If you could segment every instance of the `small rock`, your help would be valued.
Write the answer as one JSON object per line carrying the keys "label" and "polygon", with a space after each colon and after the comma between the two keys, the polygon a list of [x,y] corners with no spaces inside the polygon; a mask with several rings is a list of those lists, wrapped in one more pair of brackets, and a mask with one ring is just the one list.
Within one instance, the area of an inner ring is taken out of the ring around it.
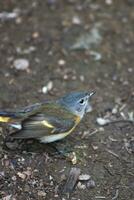
{"label": "small rock", "polygon": [[32,34],[32,38],[37,39],[39,36],[39,32],[35,32]]}
{"label": "small rock", "polygon": [[99,149],[98,148],[98,146],[97,146],[93,144],[92,143],[92,148],[95,150]]}
{"label": "small rock", "polygon": [[78,182],[77,187],[78,189],[82,189],[82,190],[86,189],[86,185],[85,185],[80,182]]}
{"label": "small rock", "polygon": [[66,175],[64,174],[62,174],[60,180],[61,182],[66,180]]}
{"label": "small rock", "polygon": [[53,180],[53,178],[50,174],[49,179],[52,180]]}
{"label": "small rock", "polygon": [[128,112],[128,117],[130,121],[134,122],[134,112],[132,111],[130,112]]}
{"label": "small rock", "polygon": [[92,177],[90,175],[86,174],[82,174],[79,176],[79,180],[82,181],[86,181],[90,179]]}
{"label": "small rock", "polygon": [[128,72],[131,72],[129,73],[133,72],[133,68],[128,68]]}
{"label": "small rock", "polygon": [[12,12],[1,12],[0,15],[0,20],[4,20],[3,21],[14,19],[17,18],[19,14],[19,10],[17,9]]}
{"label": "small rock", "polygon": [[19,172],[17,174],[20,178],[24,180],[26,178],[26,174]]}
{"label": "small rock", "polygon": [[0,177],[4,177],[5,176],[5,172],[4,171],[0,171]]}
{"label": "small rock", "polygon": [[81,24],[81,21],[79,17],[78,16],[74,16],[72,19],[72,24],[78,25]]}
{"label": "small rock", "polygon": [[94,188],[95,186],[95,181],[93,180],[89,180],[86,185],[88,189],[89,188]]}
{"label": "small rock", "polygon": [[14,181],[18,180],[17,179],[16,176],[13,176],[11,179]]}
{"label": "small rock", "polygon": [[68,158],[72,163],[74,166],[77,162],[76,152],[75,154],[75,152],[71,152],[71,154],[70,152]]}
{"label": "small rock", "polygon": [[18,24],[21,24],[22,22],[22,17],[17,17],[15,21],[17,25]]}
{"label": "small rock", "polygon": [[64,80],[67,80],[68,79],[68,75],[66,73],[63,77]]}
{"label": "small rock", "polygon": [[81,82],[84,82],[85,78],[83,75],[79,75],[81,76],[79,77]]}
{"label": "small rock", "polygon": [[112,0],[105,0],[105,2],[107,5],[111,5],[113,3]]}
{"label": "small rock", "polygon": [[16,59],[13,63],[14,68],[18,70],[23,70],[21,71],[25,70],[28,70],[29,66],[29,61],[26,59]]}
{"label": "small rock", "polygon": [[104,128],[103,127],[99,127],[99,129],[97,129],[101,132],[104,132]]}
{"label": "small rock", "polygon": [[33,46],[29,46],[27,49],[22,49],[21,47],[17,47],[16,50],[17,53],[20,54],[30,54],[30,53],[35,51],[36,49],[37,48]]}
{"label": "small rock", "polygon": [[94,60],[97,61],[101,60],[102,59],[102,55],[99,53],[94,51],[90,51],[90,55],[93,56],[94,56]]}
{"label": "small rock", "polygon": [[42,88],[42,92],[45,94],[53,88],[53,82],[51,81],[49,81],[47,85]]}
{"label": "small rock", "polygon": [[26,184],[25,183],[24,190],[25,192],[29,192],[31,188],[30,189],[30,185]]}
{"label": "small rock", "polygon": [[12,195],[8,195],[4,197],[3,196],[2,200],[11,200],[12,199]]}
{"label": "small rock", "polygon": [[51,90],[53,86],[53,82],[51,80],[47,85],[48,91],[50,91]]}
{"label": "small rock", "polygon": [[118,106],[116,105],[112,110],[112,114],[117,114],[118,110]]}
{"label": "small rock", "polygon": [[99,116],[96,120],[97,123],[102,126],[107,124],[111,121],[109,119],[105,119],[100,117]]}
{"label": "small rock", "polygon": [[7,158],[4,163],[6,168],[7,167],[10,165],[10,162]]}
{"label": "small rock", "polygon": [[58,62],[58,63],[60,66],[64,66],[66,63],[66,61],[62,59],[61,58]]}
{"label": "small rock", "polygon": [[31,176],[32,173],[30,169],[26,170],[28,171],[24,171],[24,174],[28,176],[28,177]]}
{"label": "small rock", "polygon": [[43,191],[39,190],[38,192],[38,196],[40,196],[45,197],[46,195],[47,194]]}

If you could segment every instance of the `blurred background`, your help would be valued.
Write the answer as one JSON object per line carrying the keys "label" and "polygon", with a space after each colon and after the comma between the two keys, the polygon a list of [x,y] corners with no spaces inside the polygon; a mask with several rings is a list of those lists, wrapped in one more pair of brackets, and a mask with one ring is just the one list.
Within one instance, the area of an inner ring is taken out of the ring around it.
{"label": "blurred background", "polygon": [[[96,185],[95,189],[90,191],[86,188],[87,192],[79,192],[80,188],[74,194],[73,199],[99,199],[103,198],[108,199],[132,200],[134,197],[132,188],[134,185],[132,167],[133,160],[131,154],[134,150],[133,133],[133,125],[128,122],[134,120],[134,51],[134,0],[104,0],[100,1],[94,0],[25,0],[21,1],[13,0],[0,0],[0,109],[18,108],[48,99],[52,99],[57,98],[68,92],[83,90],[96,90],[96,95],[92,100],[93,112],[86,117],[84,123],[79,127],[74,135],[74,142],[76,138],[75,134],[79,133],[77,139],[80,144],[84,132],[87,138],[82,140],[82,144],[86,144],[88,148],[82,156],[85,160],[78,164],[83,173],[90,173],[95,181]],[[59,184],[60,171],[66,166],[67,172],[71,165],[66,161],[60,160],[58,165],[56,159],[47,164],[43,159],[43,152],[40,156],[36,155],[34,166],[33,157],[25,157],[26,161],[24,165],[26,169],[32,162],[33,168],[38,164],[38,159],[42,159],[41,169],[45,164],[45,172],[40,170],[38,182],[46,172],[46,178],[51,171],[55,174],[53,186],[49,185],[50,180],[45,180],[48,186],[34,186],[30,185],[27,192],[21,181],[14,184],[9,186],[3,177],[2,190],[2,198],[10,196],[15,199],[59,199],[59,196],[55,196],[54,188]],[[112,120],[126,120],[125,125],[121,123],[108,125],[105,129],[101,126],[105,123],[105,119]],[[1,164],[0,168],[12,181],[12,176],[16,176],[16,172],[4,168],[5,164]],[[6,152],[7,158],[12,157],[17,162],[16,154],[10,152]],[[86,131],[92,133],[94,130],[98,132],[91,137],[88,137]],[[107,148],[116,151],[112,154],[106,150]],[[0,150],[3,159],[5,159],[3,149]],[[46,194],[37,191],[44,191],[46,187]],[[21,184],[19,185],[21,190],[18,189],[17,183]],[[22,153],[17,155],[21,157]],[[115,152],[116,156],[112,156]]]}

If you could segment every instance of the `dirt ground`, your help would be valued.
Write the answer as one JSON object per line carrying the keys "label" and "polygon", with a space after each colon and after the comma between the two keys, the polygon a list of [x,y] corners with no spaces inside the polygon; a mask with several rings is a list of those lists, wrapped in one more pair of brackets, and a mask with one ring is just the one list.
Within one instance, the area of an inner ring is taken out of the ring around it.
{"label": "dirt ground", "polygon": [[[2,123],[0,130],[0,199],[5,200],[28,200],[41,199],[51,200],[55,199],[88,200],[96,200],[100,199],[113,200],[134,200],[134,194],[134,103],[134,47],[133,43],[134,39],[134,0],[105,0],[100,1],[90,0],[48,0],[44,1],[40,0],[25,0],[21,1],[13,0],[0,1],[0,106],[1,110],[20,108],[47,99],[55,99],[70,91],[89,90],[95,90],[96,94],[92,99],[92,103],[93,111],[85,116],[84,120],[81,123],[75,130],[72,135],[63,140],[62,144],[66,143],[72,146],[73,150],[76,154],[77,162],[74,166],[71,161],[55,154],[49,145],[45,145],[30,141],[23,141],[21,147],[13,150],[6,148],[4,142],[5,136],[10,132]],[[70,195],[63,194],[63,189],[70,171],[74,167],[79,168],[82,174],[90,175],[91,179],[77,182],[75,187]],[[24,69],[18,69],[15,60],[25,58]],[[102,127],[102,120],[109,123]],[[97,122],[98,118],[101,120]]]}

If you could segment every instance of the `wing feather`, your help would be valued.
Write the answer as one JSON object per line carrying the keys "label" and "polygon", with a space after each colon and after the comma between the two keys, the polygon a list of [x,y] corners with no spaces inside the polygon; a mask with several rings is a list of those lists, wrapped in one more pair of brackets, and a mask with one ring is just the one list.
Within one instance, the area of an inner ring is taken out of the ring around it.
{"label": "wing feather", "polygon": [[76,122],[75,120],[76,116],[69,112],[64,108],[58,106],[54,104],[49,105],[47,104],[48,105],[43,105],[35,111],[27,118],[22,122],[22,129],[18,131],[17,131],[11,135],[14,138],[36,138],[38,139],[45,136],[49,136],[53,134],[55,134],[67,132],[73,128],[75,126]]}

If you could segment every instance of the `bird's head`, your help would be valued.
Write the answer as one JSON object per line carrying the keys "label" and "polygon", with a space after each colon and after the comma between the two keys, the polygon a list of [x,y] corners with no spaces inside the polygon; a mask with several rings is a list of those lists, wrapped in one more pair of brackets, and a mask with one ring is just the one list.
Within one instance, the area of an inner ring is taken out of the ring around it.
{"label": "bird's head", "polygon": [[95,92],[74,92],[70,93],[66,95],[60,99],[58,101],[59,104],[65,107],[73,113],[77,115],[81,118],[83,117],[85,113],[90,111],[91,109],[90,100],[91,96],[95,94]]}

